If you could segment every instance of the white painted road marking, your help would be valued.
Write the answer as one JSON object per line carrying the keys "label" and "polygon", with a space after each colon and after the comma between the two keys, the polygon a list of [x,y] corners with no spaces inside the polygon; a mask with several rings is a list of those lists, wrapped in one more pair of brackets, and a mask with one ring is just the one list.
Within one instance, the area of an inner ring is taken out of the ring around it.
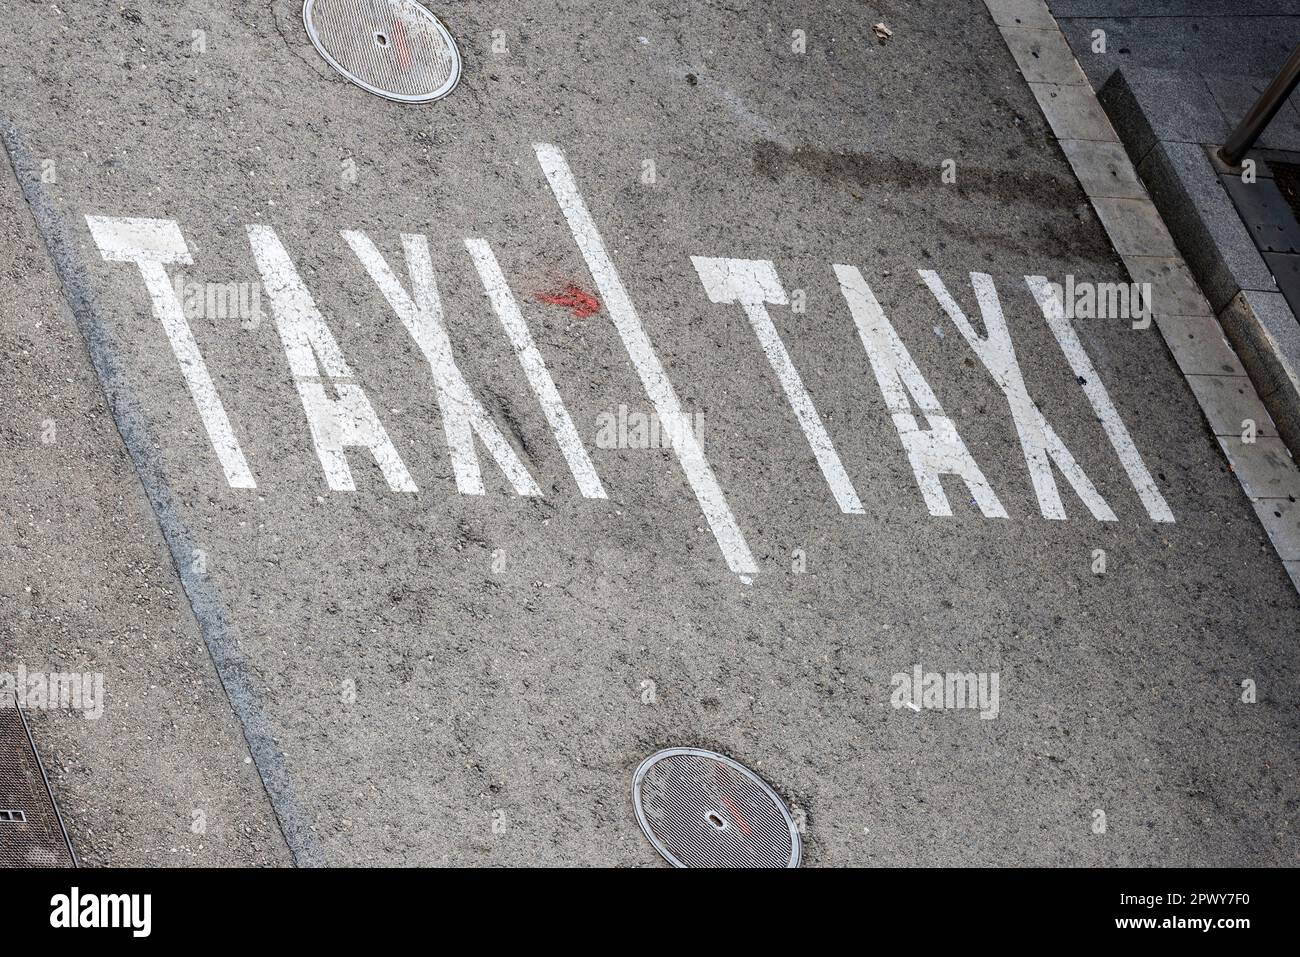
{"label": "white painted road marking", "polygon": [[184,314],[184,310],[166,273],[166,264],[189,264],[193,262],[178,224],[171,220],[91,216],[85,219],[104,260],[137,263],[151,298],[154,314],[163,327],[202,422],[230,487],[244,489],[256,489],[256,484]]}
{"label": "white painted road marking", "polygon": [[1028,394],[993,281],[989,274],[970,273],[985,328],[985,336],[978,335],[937,274],[930,270],[918,270],[920,276],[989,372],[1007,400],[1042,513],[1048,519],[1065,520],[1066,514],[1053,474],[1052,465],[1056,465],[1094,517],[1101,521],[1116,521],[1115,515]]}
{"label": "white painted road marking", "polygon": [[[851,312],[877,381],[930,513],[937,516],[950,516],[952,512],[940,480],[942,474],[961,476],[985,517],[1007,518],[1006,512],[896,332],[888,320],[870,288],[856,267],[836,264],[833,268]],[[913,399],[927,419],[929,430],[921,430],[913,412]]]}
{"label": "white painted road marking", "polygon": [[531,334],[490,245],[483,239],[466,238],[465,244],[474,262],[487,295],[502,325],[508,334],[517,358],[539,402],[583,496],[595,499],[606,499],[606,492]]}
{"label": "white painted road marking", "polygon": [[1101,379],[1086,353],[1070,321],[1064,318],[1063,305],[1053,292],[1047,278],[1040,276],[1026,276],[1026,283],[1037,301],[1069,364],[1087,396],[1123,466],[1151,518],[1156,522],[1172,523],[1176,520],[1144,463],[1129,433],[1107,393]]}
{"label": "white painted road marking", "polygon": [[341,233],[422,352],[431,369],[459,493],[484,496],[485,491],[473,437],[477,435],[520,496],[542,496],[542,491],[497,425],[471,391],[455,363],[451,342],[443,321],[443,314],[426,237],[417,233],[401,235],[414,298],[408,294],[372,241],[363,232],[346,230]]}
{"label": "white painted road marking", "polygon": [[[331,490],[355,491],[346,451],[361,447],[370,452],[392,490],[415,493],[414,481],[274,229],[253,223],[246,230],[318,456]],[[541,489],[502,430],[477,400],[455,363],[426,237],[414,233],[401,235],[410,282],[409,293],[366,234],[347,229],[342,235],[425,356],[431,370],[458,489],[463,494],[485,494],[475,438],[481,440],[519,495],[541,496]],[[1006,518],[1005,510],[857,267],[832,266],[928,510],[937,516],[953,514],[941,477],[960,477],[985,518]],[[993,278],[985,273],[969,273],[984,328],[979,334],[936,272],[917,271],[1007,399],[1042,514],[1053,521],[1066,518],[1054,470],[1060,471],[1097,521],[1115,521],[1115,515],[1028,393]],[[193,336],[166,266],[193,262],[178,224],[168,219],[85,217],[104,260],[137,265],[230,486],[257,488]],[[741,305],[780,383],[842,513],[864,514],[863,506],[767,308],[789,302],[772,261],[695,257],[691,259],[711,302]],[[535,144],[538,160],[655,411],[654,420],[674,425],[688,421],[561,153],[551,145]],[[605,489],[488,242],[468,237],[464,245],[584,498],[605,499]],[[1051,286],[1042,276],[1026,276],[1027,284],[1152,520],[1175,521]],[[729,567],[748,584],[758,567],[702,449],[698,431],[673,428],[671,444]]]}
{"label": "white painted road marking", "polygon": [[[360,446],[370,451],[392,490],[412,493],[418,489],[360,385],[349,381],[353,376],[336,341],[275,232],[268,226],[254,224],[247,227],[251,248],[272,306],[276,325],[296,387],[301,400],[315,447],[331,491],[352,491],[356,488],[344,449]],[[339,399],[330,399],[321,378],[329,379]]]}
{"label": "white painted road marking", "polygon": [[[651,345],[649,339],[578,189],[570,169],[562,153],[551,144],[534,144],[538,160],[599,290],[604,303],[661,421],[682,422],[684,414],[672,385]],[[673,448],[730,569],[741,576],[757,573],[758,567],[696,438],[689,429],[682,429],[681,442],[675,442]]]}
{"label": "white painted road marking", "polygon": [[788,300],[773,264],[765,260],[746,260],[692,256],[692,261],[712,302],[722,304],[741,304],[801,426],[832,493],[842,512],[852,514],[864,514],[863,506],[804,385],[766,309],[766,304],[785,305]]}

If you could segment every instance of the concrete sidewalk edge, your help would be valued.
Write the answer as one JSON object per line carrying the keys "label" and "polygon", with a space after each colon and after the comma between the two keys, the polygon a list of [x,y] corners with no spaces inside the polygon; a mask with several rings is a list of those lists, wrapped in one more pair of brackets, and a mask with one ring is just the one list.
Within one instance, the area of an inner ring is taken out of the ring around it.
{"label": "concrete sidewalk edge", "polygon": [[[1035,70],[1024,76],[1058,140],[1069,142],[1067,157],[1133,280],[1158,286],[1155,300],[1167,308],[1155,320],[1243,489],[1250,500],[1295,587],[1300,592],[1300,561],[1290,554],[1291,538],[1282,516],[1291,513],[1300,495],[1300,472],[1291,453],[1300,428],[1300,416],[1283,415],[1276,427],[1292,446],[1267,435],[1275,423],[1236,417],[1241,408],[1263,411],[1264,402],[1251,376],[1235,373],[1244,366],[1222,333],[1224,319],[1262,375],[1265,369],[1257,349],[1269,346],[1268,328],[1248,295],[1230,298],[1221,309],[1212,308],[1178,249],[1172,246],[1162,213],[1150,198],[1125,200],[1141,208],[1121,220],[1106,214],[1115,196],[1093,175],[1100,164],[1109,167],[1116,182],[1140,182],[1134,163],[1115,148],[1124,144],[1091,87],[1077,84],[1079,64],[1044,0],[984,0],[1016,61],[1024,59],[1023,31],[1033,29]],[[1139,124],[1134,133],[1139,162],[1158,145],[1148,127],[1145,137]],[[1284,404],[1289,377],[1274,370],[1267,396]],[[1206,374],[1227,379],[1226,388],[1206,389]],[[1209,322],[1218,335],[1197,335]],[[1198,342],[1195,351],[1187,347],[1191,338]]]}

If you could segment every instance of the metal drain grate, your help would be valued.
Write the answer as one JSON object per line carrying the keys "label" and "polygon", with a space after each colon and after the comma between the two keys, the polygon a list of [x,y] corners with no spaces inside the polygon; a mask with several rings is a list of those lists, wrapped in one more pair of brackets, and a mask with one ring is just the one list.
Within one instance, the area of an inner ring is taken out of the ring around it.
{"label": "metal drain grate", "polygon": [[413,0],[306,0],[303,9],[304,23],[312,43],[331,66],[350,81],[373,94],[403,103],[429,103],[448,94],[455,86],[462,70],[458,48],[447,29],[428,9]]}
{"label": "metal drain grate", "polygon": [[635,772],[633,798],[639,823],[656,850],[674,866],[702,868],[745,867],[789,868],[799,866],[801,847],[798,831],[783,802],[767,784],[753,772],[725,756],[699,749],[675,748],[658,752],[644,760]]}
{"label": "metal drain grate", "polygon": [[47,781],[23,714],[10,695],[0,695],[0,867],[61,867],[76,866],[76,861],[61,818],[49,790]]}

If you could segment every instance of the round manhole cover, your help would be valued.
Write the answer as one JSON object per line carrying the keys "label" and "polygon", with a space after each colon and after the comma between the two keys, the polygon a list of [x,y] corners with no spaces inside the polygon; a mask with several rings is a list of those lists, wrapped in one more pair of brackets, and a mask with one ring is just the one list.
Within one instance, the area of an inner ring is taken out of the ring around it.
{"label": "round manhole cover", "polygon": [[675,867],[798,867],[801,851],[799,833],[783,802],[767,784],[753,772],[725,756],[699,749],[675,748],[658,752],[644,760],[635,772],[633,798],[639,823],[656,850]]}
{"label": "round manhole cover", "polygon": [[331,66],[353,83],[384,98],[405,103],[422,103],[442,98],[455,87],[462,68],[457,46],[447,29],[428,9],[413,0],[306,0],[303,9],[303,20],[312,43]]}

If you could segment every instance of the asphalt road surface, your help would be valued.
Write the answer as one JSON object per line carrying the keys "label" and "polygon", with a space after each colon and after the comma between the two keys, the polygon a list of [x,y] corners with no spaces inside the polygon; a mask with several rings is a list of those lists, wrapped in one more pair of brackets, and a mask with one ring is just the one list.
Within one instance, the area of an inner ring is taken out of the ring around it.
{"label": "asphalt road surface", "polygon": [[[808,864],[1267,865],[1297,860],[1297,596],[1157,331],[1116,319],[1050,324],[1025,277],[1120,282],[1125,274],[981,2],[444,3],[433,7],[460,43],[465,73],[458,90],[432,106],[391,104],[342,81],[310,46],[296,2],[55,4],[3,2],[0,127],[13,172],[0,186],[0,317],[5,332],[0,390],[0,667],[104,674],[103,716],[38,710],[32,722],[85,864],[426,864],[655,865],[628,796],[638,761],[663,746],[706,746],[750,765],[798,811]],[[899,678],[915,671],[980,675],[995,700],[900,703]]]}

